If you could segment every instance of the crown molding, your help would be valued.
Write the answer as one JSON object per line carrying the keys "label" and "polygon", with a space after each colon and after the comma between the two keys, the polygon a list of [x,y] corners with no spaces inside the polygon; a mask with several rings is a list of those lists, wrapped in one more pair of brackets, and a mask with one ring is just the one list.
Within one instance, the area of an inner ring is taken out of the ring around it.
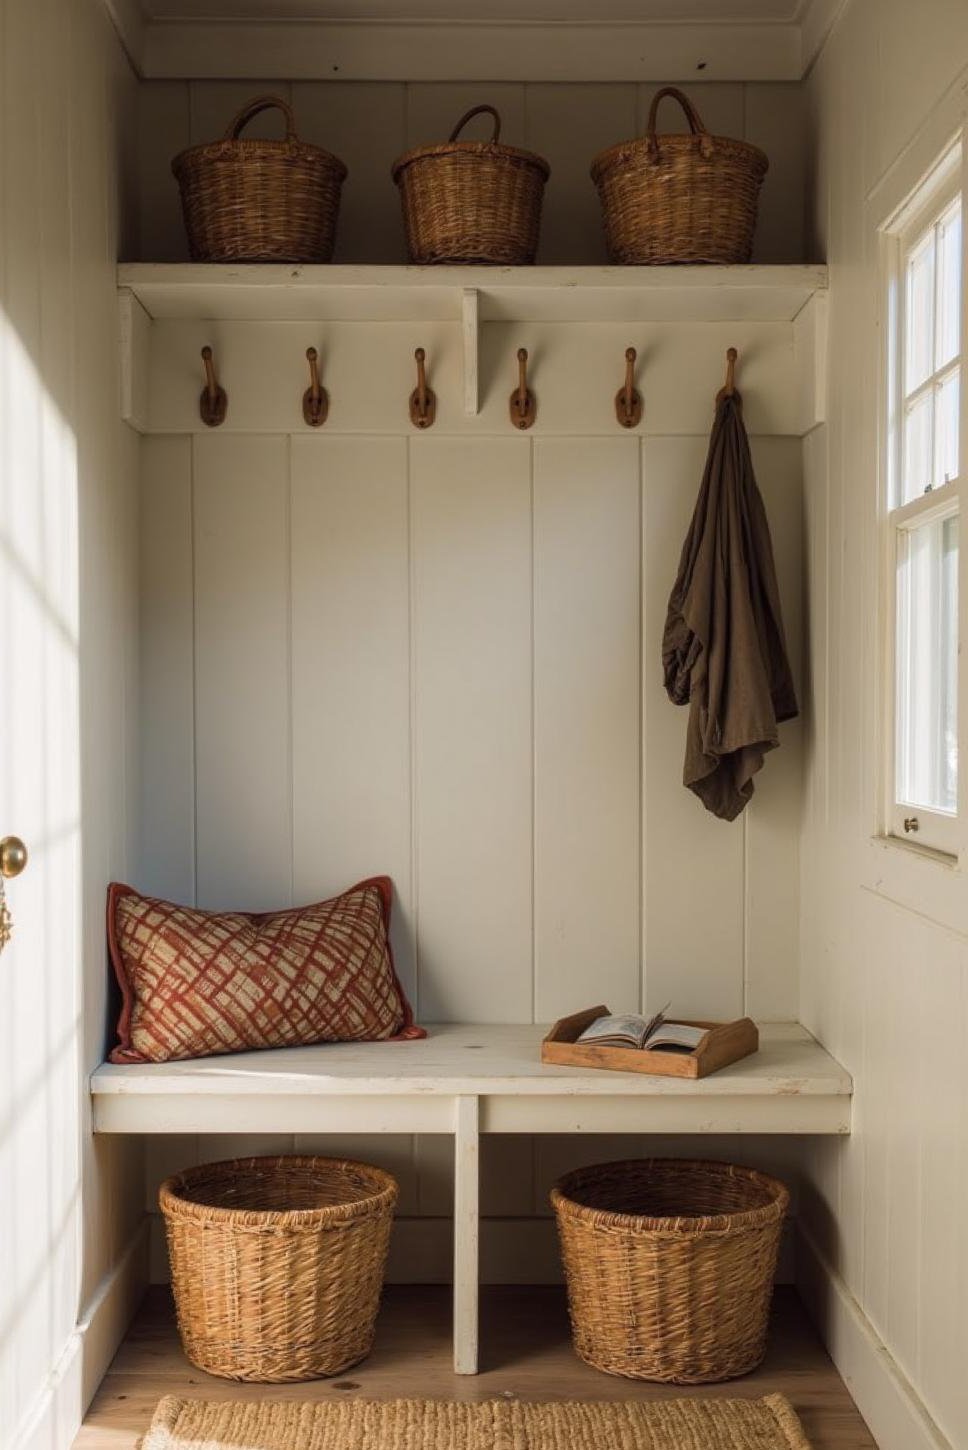
{"label": "crown molding", "polygon": [[810,69],[847,0],[806,0],[790,22],[548,22],[316,20],[172,20],[152,18],[141,0],[102,0],[136,72],[145,79],[226,79],[390,81],[632,82],[797,81]]}

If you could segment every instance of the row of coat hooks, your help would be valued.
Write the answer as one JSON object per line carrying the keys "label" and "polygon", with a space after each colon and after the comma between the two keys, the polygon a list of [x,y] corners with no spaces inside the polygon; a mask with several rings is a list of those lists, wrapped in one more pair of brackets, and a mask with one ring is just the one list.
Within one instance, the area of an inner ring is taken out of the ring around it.
{"label": "row of coat hooks", "polygon": [[[212,347],[204,346],[201,353],[207,379],[200,397],[200,417],[207,426],[216,427],[223,423],[227,415],[228,399],[224,388],[218,383]],[[518,381],[509,398],[509,420],[518,429],[524,430],[532,427],[537,415],[537,397],[527,383],[528,350],[522,347],[517,352]],[[415,351],[417,383],[409,397],[409,413],[412,424],[420,430],[432,427],[436,417],[436,396],[427,381],[425,349],[419,346]],[[644,401],[635,386],[634,375],[637,352],[633,346],[625,351],[625,379],[615,396],[615,414],[620,427],[633,428],[641,422]],[[329,410],[328,394],[321,383],[317,348],[309,347],[306,352],[311,382],[302,397],[303,419],[309,427],[320,427],[326,422]],[[717,396],[717,402],[725,396],[735,396],[735,369],[738,356],[737,350],[732,347],[727,350],[726,383]]]}

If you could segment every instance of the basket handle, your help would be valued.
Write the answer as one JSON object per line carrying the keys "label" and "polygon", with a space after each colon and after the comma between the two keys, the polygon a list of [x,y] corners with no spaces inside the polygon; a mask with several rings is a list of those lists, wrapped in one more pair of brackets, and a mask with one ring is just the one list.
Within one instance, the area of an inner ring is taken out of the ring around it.
{"label": "basket handle", "polygon": [[501,118],[496,108],[487,104],[481,104],[469,109],[458,121],[449,138],[449,142],[455,142],[463,128],[471,119],[480,114],[490,114],[494,121],[494,129],[490,144],[498,143],[501,127]]}
{"label": "basket handle", "polygon": [[288,103],[278,96],[264,95],[250,100],[237,114],[230,123],[224,135],[223,140],[237,140],[242,130],[255,116],[268,109],[277,109],[284,114],[286,125],[286,141],[297,141],[294,114]]}
{"label": "basket handle", "polygon": [[694,105],[684,93],[676,87],[666,86],[659,89],[652,98],[648,119],[646,134],[647,149],[654,154],[658,148],[656,125],[658,106],[662,99],[667,96],[674,98],[680,105],[688,121],[691,134],[698,137],[702,154],[706,157],[711,156],[713,149],[713,139],[706,129]]}

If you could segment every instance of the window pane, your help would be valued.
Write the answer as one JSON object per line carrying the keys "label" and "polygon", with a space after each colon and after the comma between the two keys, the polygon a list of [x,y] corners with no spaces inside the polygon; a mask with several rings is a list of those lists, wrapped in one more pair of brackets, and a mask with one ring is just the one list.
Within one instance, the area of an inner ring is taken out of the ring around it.
{"label": "window pane", "polygon": [[933,328],[935,307],[934,232],[933,227],[910,255],[907,265],[906,305],[905,309],[906,353],[904,392],[907,396],[934,371],[934,351]]}
{"label": "window pane", "polygon": [[932,391],[928,390],[907,410],[904,425],[904,456],[902,504],[922,495],[928,486],[933,483],[932,432],[932,421],[934,402]]}
{"label": "window pane", "polygon": [[961,291],[961,208],[959,203],[946,214],[938,227],[938,264],[939,270],[936,368],[940,368],[960,353]]}
{"label": "window pane", "polygon": [[897,646],[897,798],[900,803],[953,814],[957,807],[957,618],[958,518],[937,519],[899,535]]}
{"label": "window pane", "polygon": [[936,460],[934,478],[935,486],[939,486],[959,476],[959,427],[960,371],[956,369],[939,386],[936,393],[935,409]]}

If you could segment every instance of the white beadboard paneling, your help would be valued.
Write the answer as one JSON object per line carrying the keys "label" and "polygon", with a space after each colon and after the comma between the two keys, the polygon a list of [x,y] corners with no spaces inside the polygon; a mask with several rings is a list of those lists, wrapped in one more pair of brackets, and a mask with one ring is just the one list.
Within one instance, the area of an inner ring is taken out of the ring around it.
{"label": "white beadboard paneling", "polygon": [[[531,1214],[533,1202],[533,1139],[529,1136],[484,1133],[480,1139],[481,1169],[481,1215],[485,1218],[510,1217],[524,1218]],[[454,1143],[449,1135],[421,1135],[416,1141],[416,1158],[419,1186],[419,1212],[424,1216],[450,1217],[453,1211],[454,1171]]]}
{"label": "white beadboard paneling", "polygon": [[188,437],[160,437],[141,440],[140,541],[140,631],[141,797],[138,884],[149,893],[191,905],[195,897],[194,642],[193,577],[192,446]]}
{"label": "white beadboard paneling", "polygon": [[188,260],[188,245],[182,216],[178,184],[171,170],[171,159],[190,144],[190,108],[188,83],[181,81],[141,82],[138,93],[140,255],[143,259],[178,261]]}
{"label": "white beadboard paneling", "polygon": [[574,262],[593,264],[607,261],[600,205],[589,172],[592,158],[599,151],[634,134],[636,121],[636,86],[630,85],[530,85],[525,89],[527,147],[547,159],[552,173],[545,190],[538,261],[547,264]]}
{"label": "white beadboard paneling", "polygon": [[537,1021],[551,1020],[602,999],[617,1009],[638,1009],[640,984],[639,752],[639,447],[636,439],[622,436],[609,440],[539,439],[534,451],[534,510],[535,1010]]}
{"label": "white beadboard paneling", "polygon": [[413,589],[415,850],[420,1012],[429,1020],[529,1021],[532,999],[532,718],[530,441],[522,437],[470,445],[455,440],[420,437],[410,443]]}
{"label": "white beadboard paneling", "polygon": [[805,103],[803,89],[799,84],[751,84],[745,88],[745,140],[767,153],[770,165],[760,190],[757,225],[754,237],[753,259],[757,262],[798,262],[804,257],[804,199],[807,151]]}
{"label": "white beadboard paneling", "polygon": [[409,548],[407,450],[406,440],[313,437],[292,439],[292,545],[293,891],[297,902],[329,896],[366,877],[386,873],[394,880],[393,941],[397,967],[408,994],[415,990],[411,869],[409,591]]}
{"label": "white beadboard paneling", "polygon": [[292,888],[292,830],[290,748],[289,561],[289,489],[287,440],[273,436],[245,438],[214,434],[194,439],[195,607],[197,834],[197,897],[199,906],[214,909],[273,910],[290,905]]}
{"label": "white beadboard paneling", "polygon": [[[513,146],[525,147],[525,86],[521,84],[505,84],[468,82],[456,83],[431,83],[411,84],[407,86],[406,148],[446,143],[462,114],[479,104],[490,104],[497,109],[501,118],[500,141]],[[489,140],[493,131],[493,119],[485,115],[474,118],[460,135],[463,140]]]}
{"label": "white beadboard paneling", "polygon": [[681,782],[688,707],[675,707],[668,699],[662,681],[661,645],[669,594],[677,572],[681,547],[693,512],[706,455],[705,438],[656,438],[643,441],[643,645],[644,699],[643,764],[646,804],[643,823],[645,870],[644,907],[644,991],[647,1010],[656,1010],[671,1001],[673,1011],[684,1016],[729,1020],[743,1014],[743,818],[729,824],[713,817]]}
{"label": "white beadboard paneling", "polygon": [[[795,1019],[798,1014],[799,840],[789,823],[798,820],[802,796],[802,725],[799,719],[779,726],[780,746],[766,757],[763,769],[756,777],[753,800],[745,813],[746,851],[745,989],[744,1012],[763,1020]],[[799,439],[756,439],[752,446],[754,469],[767,512],[772,538],[788,652],[800,703],[802,675],[803,549],[802,449]]]}
{"label": "white beadboard paneling", "polygon": [[393,263],[407,260],[398,190],[391,180],[391,162],[405,148],[406,94],[404,85],[326,82],[293,84],[292,101],[301,137],[336,154],[348,166],[348,177],[343,187],[334,260],[359,263]]}

